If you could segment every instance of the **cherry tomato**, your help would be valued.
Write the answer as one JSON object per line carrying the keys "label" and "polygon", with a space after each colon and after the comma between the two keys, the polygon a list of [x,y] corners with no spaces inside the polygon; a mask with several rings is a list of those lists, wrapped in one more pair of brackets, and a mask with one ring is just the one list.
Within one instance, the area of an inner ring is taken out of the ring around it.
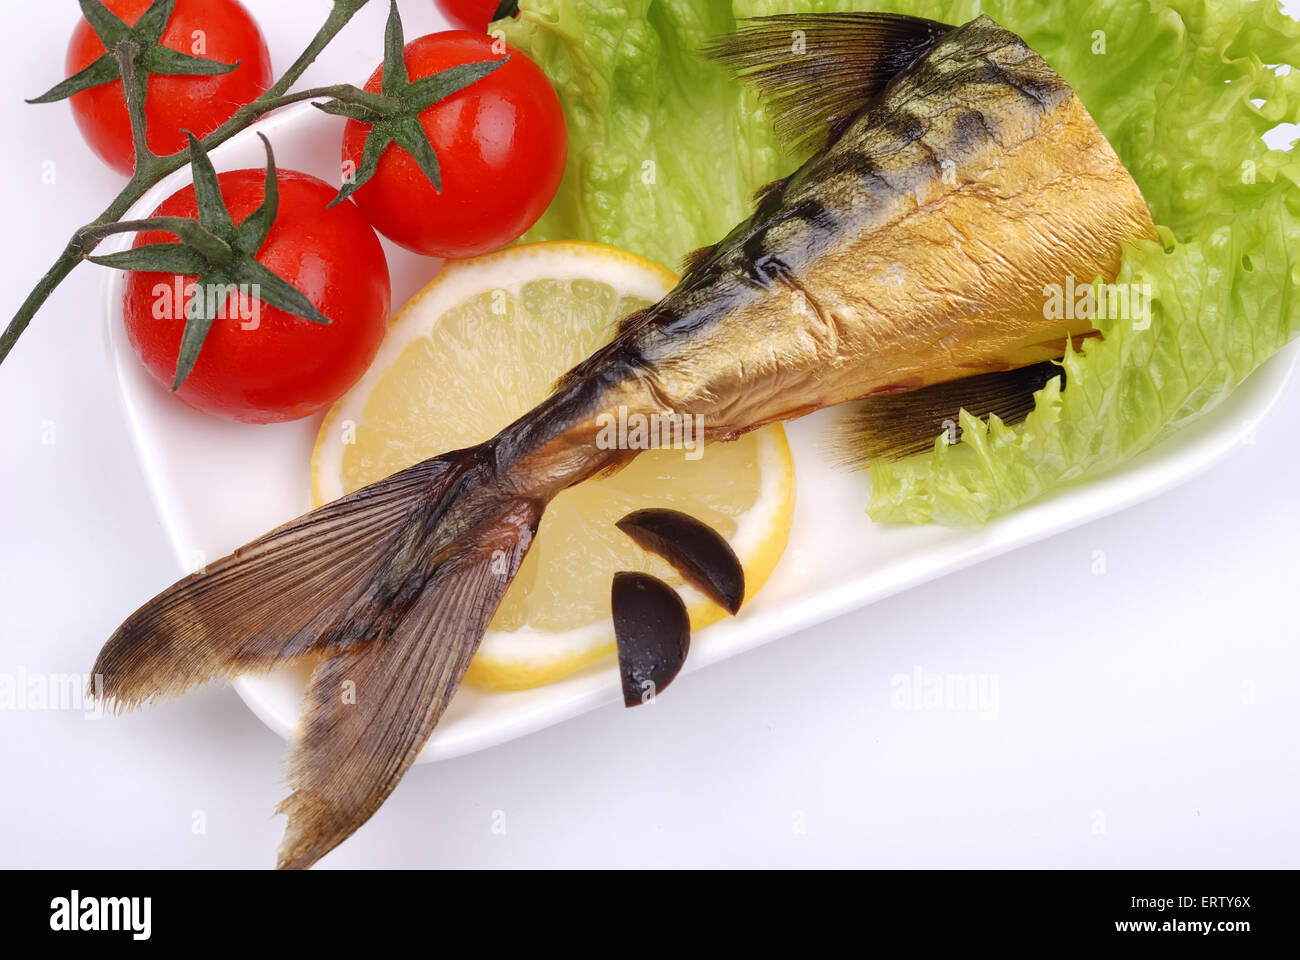
{"label": "cherry tomato", "polygon": [[[146,104],[146,127],[150,149],[163,156],[186,147],[185,129],[202,138],[216,129],[241,107],[264,93],[273,83],[270,56],[264,39],[254,19],[237,0],[179,0],[162,38],[162,46],[187,54],[238,66],[233,72],[211,76],[150,76]],[[134,154],[130,126],[120,79],[73,95],[70,103],[83,138],[106,163],[128,176],[134,169]],[[65,63],[70,77],[103,55],[106,49],[84,18],[75,27]],[[129,26],[133,26],[152,0],[105,0],[106,6]]]}
{"label": "cherry tomato", "polygon": [[[226,302],[226,317],[215,319],[193,368],[176,395],[192,407],[228,419],[258,423],[299,419],[328,407],[358,380],[374,358],[385,331],[390,307],[388,268],[381,244],[354,204],[348,201],[326,210],[338,191],[316,177],[280,169],[278,215],[255,259],[304,293],[332,323],[326,326],[259,302],[251,290],[234,292]],[[125,297],[125,323],[129,341],[152,376],[170,390],[174,378],[189,298],[200,290],[186,290],[197,278],[137,271],[128,275]],[[239,223],[263,203],[265,170],[241,170],[219,174],[220,189],[235,223]],[[195,188],[188,186],[164,201],[152,215],[196,217]],[[175,241],[175,237],[160,232],[141,232],[133,246]]]}
{"label": "cherry tomato", "polygon": [[434,0],[437,8],[454,28],[484,33],[503,5],[501,0]]}
{"label": "cherry tomato", "polygon": [[[439,193],[407,151],[391,143],[382,155],[376,174],[352,195],[378,231],[406,248],[433,257],[462,258],[489,252],[511,243],[532,226],[554,198],[564,172],[568,146],[563,107],[545,75],[525,54],[507,47],[509,60],[493,73],[424,110],[419,119],[439,159],[443,190]],[[424,36],[406,45],[405,54],[411,82],[464,63],[501,59],[489,35],[451,31]],[[354,170],[360,167],[369,126],[349,119],[344,135],[343,160]],[[381,89],[382,64],[367,82],[366,89],[375,93]]]}

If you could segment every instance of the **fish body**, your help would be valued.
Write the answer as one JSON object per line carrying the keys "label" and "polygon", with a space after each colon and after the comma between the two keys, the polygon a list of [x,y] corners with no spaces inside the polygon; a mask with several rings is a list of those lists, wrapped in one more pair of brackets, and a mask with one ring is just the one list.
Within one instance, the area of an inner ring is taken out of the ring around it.
{"label": "fish body", "polygon": [[[1019,38],[984,16],[957,29],[901,16],[848,15],[762,21],[758,46],[779,48],[783,33],[796,21],[806,28],[812,64],[764,62],[765,78],[807,97],[794,115],[827,121],[828,142],[793,174],[760,193],[755,213],[715,246],[694,256],[682,281],[663,301],[624,320],[610,343],[563,377],[552,396],[483,445],[433,458],[294,521],[173,586],[127,619],[95,664],[109,696],[125,707],[183,692],[196,684],[309,656],[319,660],[308,686],[302,736],[294,746],[281,866],[308,866],[355,830],[377,809],[417,755],[456,689],[553,496],[567,487],[625,463],[639,452],[601,446],[602,420],[612,412],[701,417],[710,440],[727,440],[762,425],[864,397],[898,394],[1060,356],[1066,338],[1088,333],[1088,321],[1051,319],[1043,307],[1047,285],[1115,277],[1125,240],[1156,235],[1141,194],[1069,86]],[[829,90],[825,78],[856,64],[864,81]],[[756,62],[742,32],[731,48],[740,66]],[[356,703],[340,706],[339,686],[351,682]]]}
{"label": "fish body", "polygon": [[[712,437],[729,437],[762,424],[872,395],[904,392],[941,382],[1061,357],[1066,339],[1090,333],[1088,319],[1048,319],[1044,311],[1045,289],[1072,276],[1081,284],[1116,276],[1124,240],[1156,237],[1142,194],[1071,88],[1017,36],[983,16],[947,34],[911,69],[899,76],[826,147],[787,179],[762,192],[756,212],[709,252],[664,301],[628,319],[610,352],[644,374],[646,391],[666,412],[700,414]],[[594,376],[594,364],[579,368],[574,377]]]}

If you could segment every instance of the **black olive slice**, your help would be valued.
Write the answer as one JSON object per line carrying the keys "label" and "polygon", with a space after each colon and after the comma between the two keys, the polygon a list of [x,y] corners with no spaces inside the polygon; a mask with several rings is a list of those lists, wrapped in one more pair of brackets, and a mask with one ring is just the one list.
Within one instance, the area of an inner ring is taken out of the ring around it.
{"label": "black olive slice", "polygon": [[617,572],[614,577],[611,594],[611,601],[625,706],[632,707],[651,700],[666,688],[678,674],[687,657],[690,643],[690,624],[685,605],[674,589],[656,577],[641,572]]}
{"label": "black olive slice", "polygon": [[641,547],[662,557],[690,583],[733,615],[740,609],[745,590],[744,571],[738,558],[728,542],[714,529],[701,521],[682,512],[661,508],[636,510],[617,521],[617,527],[628,535]]}

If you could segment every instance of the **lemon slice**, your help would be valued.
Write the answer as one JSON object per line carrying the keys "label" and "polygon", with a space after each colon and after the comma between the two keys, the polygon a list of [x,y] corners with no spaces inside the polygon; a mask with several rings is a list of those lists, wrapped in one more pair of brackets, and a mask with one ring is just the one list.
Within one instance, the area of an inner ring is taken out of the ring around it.
{"label": "lemon slice", "polygon": [[[313,497],[320,505],[434,455],[483,442],[549,395],[555,379],[608,340],[619,318],[662,298],[677,282],[671,272],[643,258],[602,245],[562,242],[518,246],[474,260],[452,262],[393,319],[377,358],[361,381],[331,409],[321,426],[312,462]],[[533,545],[492,622],[468,674],[468,682],[491,689],[522,689],[557,680],[613,652],[615,644],[609,604],[612,575],[621,569],[649,572],[679,588],[695,629],[720,619],[726,612],[683,581],[667,563],[639,547],[614,524],[630,510],[664,506],[686,512],[713,526],[729,541],[745,568],[748,600],[767,579],[785,547],[793,513],[794,469],[782,427],[772,424],[729,443],[712,444],[702,451],[656,450],[645,452],[614,476],[594,478],[560,493],[546,510]]]}

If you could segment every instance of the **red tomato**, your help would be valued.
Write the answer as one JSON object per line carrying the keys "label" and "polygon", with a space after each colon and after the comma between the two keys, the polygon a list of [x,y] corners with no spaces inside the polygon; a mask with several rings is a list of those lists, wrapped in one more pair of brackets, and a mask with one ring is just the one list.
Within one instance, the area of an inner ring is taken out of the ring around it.
{"label": "red tomato", "polygon": [[[189,130],[202,139],[230,118],[239,107],[257,98],[274,83],[268,49],[254,19],[237,0],[179,0],[162,38],[162,45],[180,52],[238,66],[233,72],[212,76],[151,76],[146,103],[147,136],[152,151],[164,156],[188,146],[182,130]],[[134,169],[134,156],[130,126],[120,80],[74,94],[70,99],[75,118],[84,139],[107,164],[129,176]],[[78,73],[106,52],[103,45],[83,17],[74,30],[65,61],[69,76]],[[151,0],[105,0],[106,6],[131,27],[150,5]]]}
{"label": "red tomato", "polygon": [[[192,371],[176,395],[193,408],[228,419],[259,423],[299,419],[328,407],[358,380],[375,356],[386,328],[390,305],[388,270],[381,244],[354,204],[348,201],[326,210],[338,191],[321,180],[299,172],[280,170],[278,215],[255,259],[304,293],[332,323],[322,325],[237,294],[226,300],[226,319],[215,319]],[[169,390],[173,382],[190,293],[181,285],[195,284],[197,278],[147,272],[128,275],[125,297],[125,322],[128,339],[152,376]],[[222,194],[236,224],[262,205],[265,170],[242,170],[219,174]],[[194,187],[188,186],[162,202],[153,216],[197,216]],[[176,240],[164,232],[139,233],[133,246]]]}
{"label": "red tomato", "polygon": [[[513,242],[537,221],[558,191],[567,158],[567,135],[562,105],[544,74],[526,55],[508,47],[509,62],[481,80],[435,104],[419,115],[440,163],[443,190],[439,194],[407,151],[391,143],[381,158],[376,174],[352,195],[375,228],[401,246],[432,257],[462,258],[489,252]],[[451,31],[424,36],[406,45],[405,54],[411,82],[463,63],[499,59],[490,36],[463,31]],[[349,119],[344,135],[343,160],[358,169],[370,126]],[[366,89],[375,93],[381,89],[382,64],[367,82]]]}
{"label": "red tomato", "polygon": [[454,28],[481,32],[486,32],[496,13],[502,5],[501,0],[434,0],[438,9]]}

